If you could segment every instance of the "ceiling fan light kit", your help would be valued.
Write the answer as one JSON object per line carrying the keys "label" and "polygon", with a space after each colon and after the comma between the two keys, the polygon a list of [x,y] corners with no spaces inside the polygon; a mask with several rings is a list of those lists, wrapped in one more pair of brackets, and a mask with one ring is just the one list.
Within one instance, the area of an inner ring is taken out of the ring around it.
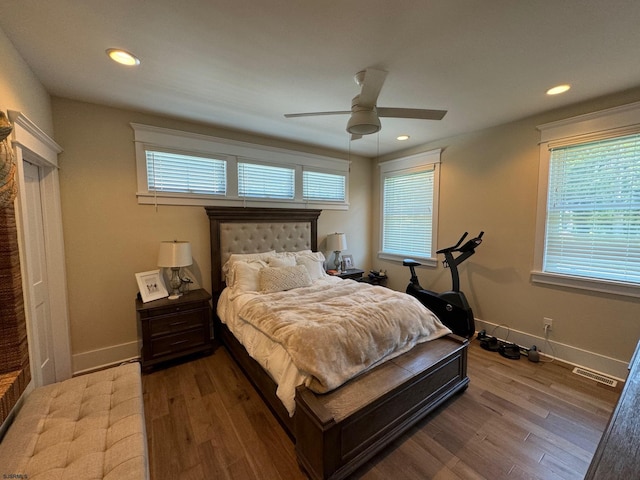
{"label": "ceiling fan light kit", "polygon": [[376,111],[375,106],[371,109],[361,109],[353,112],[347,124],[346,131],[355,135],[366,135],[375,133],[379,131],[381,127],[381,124]]}

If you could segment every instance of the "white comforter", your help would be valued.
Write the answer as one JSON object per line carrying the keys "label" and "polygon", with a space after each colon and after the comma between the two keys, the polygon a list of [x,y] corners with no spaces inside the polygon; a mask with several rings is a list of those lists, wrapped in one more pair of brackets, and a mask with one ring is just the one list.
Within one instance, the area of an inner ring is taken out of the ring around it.
{"label": "white comforter", "polygon": [[433,314],[412,297],[389,289],[333,278],[325,278],[316,281],[312,286],[272,294],[243,293],[224,291],[218,304],[217,313],[247,350],[270,374],[278,386],[277,395],[292,416],[295,406],[295,387],[301,383],[318,392],[330,391],[350,379],[382,362],[404,353],[417,344],[451,333]]}

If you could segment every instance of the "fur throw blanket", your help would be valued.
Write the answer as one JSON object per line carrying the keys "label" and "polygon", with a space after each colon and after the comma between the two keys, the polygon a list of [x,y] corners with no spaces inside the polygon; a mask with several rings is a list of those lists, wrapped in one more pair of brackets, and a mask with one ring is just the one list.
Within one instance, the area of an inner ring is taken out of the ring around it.
{"label": "fur throw blanket", "polygon": [[240,310],[239,315],[242,320],[248,322],[285,348],[300,371],[309,375],[308,388],[318,393],[331,391],[357,375],[383,361],[405,352],[417,344],[443,336],[451,332],[437,317],[412,296],[382,287],[349,281],[343,281],[330,285],[315,285],[282,292],[265,294],[251,300]]}

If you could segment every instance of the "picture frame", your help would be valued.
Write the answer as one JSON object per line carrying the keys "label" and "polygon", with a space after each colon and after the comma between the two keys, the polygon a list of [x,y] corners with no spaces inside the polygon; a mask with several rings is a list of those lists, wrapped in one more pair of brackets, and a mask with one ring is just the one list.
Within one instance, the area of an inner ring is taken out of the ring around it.
{"label": "picture frame", "polygon": [[164,282],[163,276],[159,269],[150,271],[137,273],[135,274],[140,294],[141,299],[143,303],[167,297],[169,295]]}
{"label": "picture frame", "polygon": [[342,258],[342,269],[343,271],[355,268],[353,257],[352,255],[343,255]]}

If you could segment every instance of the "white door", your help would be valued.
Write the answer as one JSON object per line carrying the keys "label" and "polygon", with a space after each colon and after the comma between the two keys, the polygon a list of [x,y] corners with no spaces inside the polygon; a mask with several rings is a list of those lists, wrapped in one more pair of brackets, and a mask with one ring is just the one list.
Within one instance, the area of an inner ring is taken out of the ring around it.
{"label": "white door", "polygon": [[27,206],[26,210],[27,214],[26,225],[24,225],[29,285],[30,289],[31,303],[29,310],[31,338],[35,343],[30,349],[34,375],[37,385],[45,385],[56,381],[53,344],[53,338],[51,329],[50,306],[48,284],[42,201],[40,186],[40,168],[25,161],[24,166],[25,194]]}

